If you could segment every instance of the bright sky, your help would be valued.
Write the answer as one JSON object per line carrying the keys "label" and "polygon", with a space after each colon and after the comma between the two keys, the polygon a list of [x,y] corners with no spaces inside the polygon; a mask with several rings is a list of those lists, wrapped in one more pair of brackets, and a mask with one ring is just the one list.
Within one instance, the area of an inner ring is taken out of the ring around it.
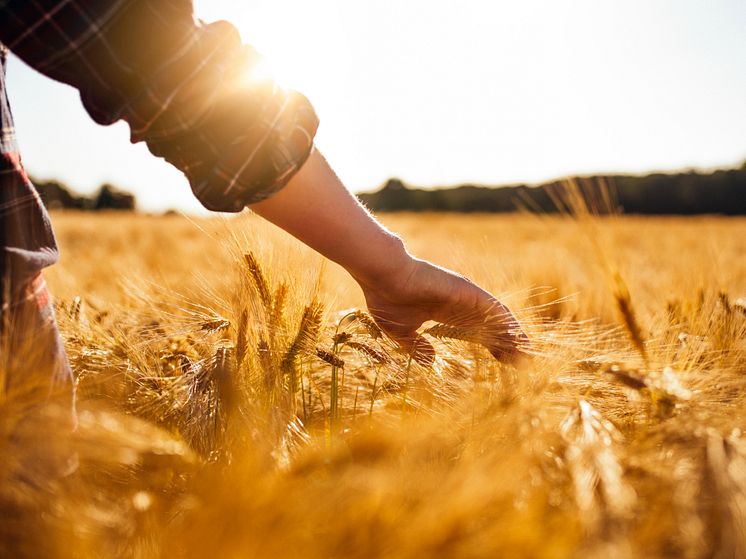
{"label": "bright sky", "polygon": [[[731,165],[746,159],[746,2],[742,0],[520,0],[318,0],[195,0],[196,15],[206,20],[229,19],[240,29],[243,38],[272,60],[280,79],[304,92],[313,102],[322,120],[317,143],[352,190],[371,190],[393,175],[415,185],[432,186],[471,182],[490,184],[540,181],[573,173],[628,172]],[[90,192],[103,182],[111,182],[137,194],[141,209],[156,211],[175,208],[191,212],[199,208],[181,174],[150,155],[144,145],[130,146],[126,126],[99,127],[89,120],[73,90],[42,77],[12,59],[9,70],[8,86],[26,166],[35,177],[60,179],[83,192]]]}

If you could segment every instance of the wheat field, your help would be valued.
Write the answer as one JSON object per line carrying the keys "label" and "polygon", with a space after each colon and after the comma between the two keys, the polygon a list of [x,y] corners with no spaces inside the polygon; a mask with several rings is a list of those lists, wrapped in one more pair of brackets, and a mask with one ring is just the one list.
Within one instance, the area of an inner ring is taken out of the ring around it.
{"label": "wheat field", "polygon": [[[385,215],[381,220],[405,239],[410,252],[467,275],[502,299],[517,314],[531,341],[528,358],[515,366],[500,363],[455,332],[425,324],[438,355],[429,367],[400,352],[364,313],[362,294],[345,272],[248,212],[232,219],[62,213],[53,215],[63,259],[46,274],[77,383],[79,427],[70,434],[54,401],[30,402],[27,393],[0,394],[0,515],[0,557],[370,558],[746,557],[746,219],[502,215]],[[78,467],[62,477],[48,473],[72,456]]]}

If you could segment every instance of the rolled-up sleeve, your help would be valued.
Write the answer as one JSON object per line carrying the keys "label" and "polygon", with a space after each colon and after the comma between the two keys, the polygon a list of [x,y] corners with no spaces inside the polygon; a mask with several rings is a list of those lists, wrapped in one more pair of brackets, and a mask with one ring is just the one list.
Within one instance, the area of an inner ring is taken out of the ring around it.
{"label": "rolled-up sleeve", "polygon": [[318,119],[309,101],[301,94],[283,89],[259,72],[260,58],[252,48],[243,44],[237,30],[227,22],[206,24],[194,19],[191,0],[0,0],[0,41],[25,62],[50,77],[78,88],[86,112],[101,125],[123,120],[129,124],[132,142],[145,141],[153,154],[167,160],[185,174],[197,199],[209,210],[237,212],[249,204],[263,200],[284,186],[303,164],[313,148]]}

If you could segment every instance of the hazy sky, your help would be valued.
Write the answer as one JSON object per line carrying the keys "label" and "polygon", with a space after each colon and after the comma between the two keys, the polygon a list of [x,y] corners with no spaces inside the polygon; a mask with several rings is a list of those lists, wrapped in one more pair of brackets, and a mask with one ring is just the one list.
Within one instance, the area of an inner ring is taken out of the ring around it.
{"label": "hazy sky", "polygon": [[[746,0],[520,0],[377,0],[195,0],[197,15],[206,20],[228,19],[237,25],[244,39],[270,58],[280,80],[306,93],[314,103],[322,123],[316,141],[353,191],[372,189],[393,175],[416,185],[443,185],[470,181],[491,184],[539,181],[572,173],[625,172],[731,165],[746,158]],[[103,128],[90,122],[73,90],[42,77],[12,59],[7,82],[25,162],[30,173],[41,178],[58,178],[87,193],[106,180],[136,193],[143,210],[199,209],[180,173],[150,155],[144,145],[130,146],[125,124]]]}

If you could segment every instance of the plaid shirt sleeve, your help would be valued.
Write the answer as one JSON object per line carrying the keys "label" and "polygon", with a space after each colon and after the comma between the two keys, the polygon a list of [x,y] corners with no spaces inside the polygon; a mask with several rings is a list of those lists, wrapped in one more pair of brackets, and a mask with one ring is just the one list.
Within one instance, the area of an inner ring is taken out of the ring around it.
{"label": "plaid shirt sleeve", "polygon": [[310,155],[318,120],[308,100],[298,93],[284,90],[253,72],[260,60],[253,48],[243,45],[235,28],[224,21],[207,25],[194,19],[191,0],[0,0],[0,41],[24,61],[47,76],[78,88],[84,107],[96,122],[108,125],[123,118],[130,126],[132,142],[145,141],[152,153],[169,161],[186,175],[197,198],[210,210],[236,212],[271,195],[284,186]]}

